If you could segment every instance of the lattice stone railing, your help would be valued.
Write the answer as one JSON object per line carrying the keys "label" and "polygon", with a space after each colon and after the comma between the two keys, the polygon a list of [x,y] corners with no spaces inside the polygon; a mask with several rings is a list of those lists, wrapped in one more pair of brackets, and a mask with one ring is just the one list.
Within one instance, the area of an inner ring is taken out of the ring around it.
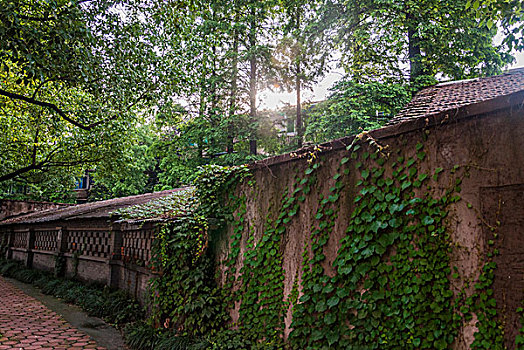
{"label": "lattice stone railing", "polygon": [[110,231],[107,229],[97,229],[83,228],[79,229],[75,228],[67,229],[67,246],[66,253],[80,253],[80,255],[104,258],[109,258],[111,249],[110,244]]}
{"label": "lattice stone railing", "polygon": [[28,230],[23,230],[25,231],[15,231],[13,234],[13,241],[12,246],[16,248],[27,248],[28,244]]}
{"label": "lattice stone railing", "polygon": [[44,230],[35,230],[34,235],[34,249],[36,250],[49,251],[53,251],[57,250],[57,240],[58,230],[54,229],[46,229]]}
{"label": "lattice stone railing", "polygon": [[91,222],[92,221],[60,222],[61,226],[57,226],[47,223],[39,223],[0,228],[0,254],[9,259],[21,262],[28,267],[52,272],[58,276],[105,284],[113,288],[123,289],[135,297],[144,300],[147,294],[147,283],[156,273],[150,266],[152,241],[157,230],[157,223],[143,223],[137,224],[102,221]]}
{"label": "lattice stone railing", "polygon": [[153,237],[154,229],[128,229],[122,231],[122,243],[121,254],[123,259],[135,262],[139,265],[147,265],[151,258],[151,244]]}
{"label": "lattice stone railing", "polygon": [[151,225],[144,227],[136,225],[122,225],[116,224],[111,227],[40,227],[5,231],[2,235],[7,243],[9,250],[23,250],[29,253],[33,251],[45,254],[60,254],[71,255],[75,254],[86,259],[93,258],[97,260],[121,260],[127,263],[131,263],[141,266],[148,266],[151,258],[151,249],[153,237],[157,227]]}

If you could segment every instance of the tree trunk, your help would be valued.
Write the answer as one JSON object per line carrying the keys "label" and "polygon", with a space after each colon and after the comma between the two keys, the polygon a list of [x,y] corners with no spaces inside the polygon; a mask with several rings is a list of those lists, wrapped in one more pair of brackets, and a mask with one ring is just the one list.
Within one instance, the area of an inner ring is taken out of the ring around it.
{"label": "tree trunk", "polygon": [[416,31],[410,27],[408,30],[408,53],[410,65],[410,80],[412,81],[416,78],[424,74],[424,71],[421,60],[422,59],[420,45],[420,39],[417,35]]}
{"label": "tree trunk", "polygon": [[[235,26],[233,34],[233,54],[231,84],[230,100],[229,113],[228,130],[227,143],[227,153],[233,153],[234,149],[234,127],[233,120],[236,114],[236,103],[238,84],[238,67],[239,35],[238,31]],[[235,18],[235,25],[238,21],[238,14]]]}
{"label": "tree trunk", "polygon": [[213,41],[212,47],[213,57],[212,65],[211,80],[211,108],[210,115],[212,123],[215,127],[218,121],[216,120],[217,112],[218,100],[217,87],[218,79],[216,71],[217,71],[217,64],[216,45]]}
{"label": "tree trunk", "polygon": [[300,78],[301,70],[300,61],[298,61],[297,64],[296,88],[296,97],[297,101],[296,112],[296,126],[297,140],[297,144],[298,148],[301,148],[303,143],[303,133],[301,101],[301,76]]}
{"label": "tree trunk", "polygon": [[[302,120],[301,97],[301,73],[302,75],[301,66],[301,60],[302,44],[301,40],[298,40],[298,46],[296,62],[296,97],[297,101],[296,112],[296,122],[297,144],[298,148],[301,148],[303,143],[303,124]],[[300,29],[300,16],[301,18],[300,9],[297,5],[296,12],[296,30]]]}
{"label": "tree trunk", "polygon": [[250,128],[251,128],[249,140],[250,152],[251,154],[256,155],[257,153],[256,127],[257,115],[256,104],[257,84],[257,72],[256,47],[256,11],[253,7],[251,11],[250,31],[249,35],[250,51],[250,80],[249,84],[250,110]]}
{"label": "tree trunk", "polygon": [[[207,108],[207,103],[206,98],[204,94],[205,89],[203,80],[200,83],[200,97],[199,114],[200,120],[203,120],[205,116],[206,106]],[[198,156],[201,160],[203,158],[204,148],[204,139],[205,138],[202,137],[198,140],[197,149]],[[202,78],[202,79],[206,78],[204,74]]]}

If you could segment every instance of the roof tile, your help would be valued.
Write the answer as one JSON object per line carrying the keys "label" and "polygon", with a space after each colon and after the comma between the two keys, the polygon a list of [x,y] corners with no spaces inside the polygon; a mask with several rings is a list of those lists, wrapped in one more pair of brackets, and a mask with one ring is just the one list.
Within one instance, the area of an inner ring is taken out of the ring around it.
{"label": "roof tile", "polygon": [[396,124],[404,121],[459,108],[464,106],[489,100],[524,90],[524,68],[511,70],[501,75],[489,77],[443,83],[430,87],[424,89],[417,93],[409,104],[404,107],[396,117],[391,120],[389,124]]}
{"label": "roof tile", "polygon": [[119,209],[136,205],[144,204],[163,197],[166,197],[181,189],[170,190],[139,195],[113,199],[82,204],[64,208],[46,210],[32,213],[1,221],[0,226],[3,225],[21,223],[33,223],[48,222],[62,220],[99,218],[110,217],[111,213]]}

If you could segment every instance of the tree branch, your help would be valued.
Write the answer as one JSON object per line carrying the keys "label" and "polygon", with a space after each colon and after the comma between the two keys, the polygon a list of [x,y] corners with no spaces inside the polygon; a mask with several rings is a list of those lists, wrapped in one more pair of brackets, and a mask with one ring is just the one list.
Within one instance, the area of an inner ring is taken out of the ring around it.
{"label": "tree branch", "polygon": [[0,183],[4,181],[10,180],[30,171],[34,170],[38,170],[42,168],[43,164],[42,162],[39,163],[30,165],[19,169],[10,173],[0,176]]}
{"label": "tree branch", "polygon": [[[44,172],[51,168],[56,167],[74,166],[86,163],[85,161],[81,160],[72,161],[66,162],[61,162],[57,161],[53,162],[51,159],[54,154],[60,149],[56,147],[56,149],[52,151],[46,156],[45,160],[35,163],[33,157],[33,162],[29,165],[16,170],[10,173],[0,176],[0,183],[5,181],[22,177],[23,174],[26,174],[33,170],[39,170]],[[89,161],[92,162],[92,161],[96,162],[101,160],[101,158],[97,158],[97,159]]]}
{"label": "tree branch", "polygon": [[25,102],[43,107],[45,107],[54,111],[63,119],[76,126],[84,130],[88,131],[92,129],[93,125],[84,125],[78,122],[71,118],[62,110],[54,104],[47,102],[40,101],[33,98],[0,89],[0,95],[2,95],[12,99],[20,100]]}
{"label": "tree branch", "polygon": [[51,79],[47,79],[47,80],[42,81],[37,87],[34,92],[31,98],[34,99],[35,99],[39,91],[43,86],[49,82],[53,81]]}
{"label": "tree branch", "polygon": [[[94,128],[109,121],[117,118],[120,114],[116,114],[93,123],[87,125],[79,122],[68,116],[67,113],[54,104],[52,103],[41,101],[31,97],[26,96],[0,89],[0,95],[5,96],[9,98],[26,102],[35,105],[47,108],[54,111],[63,119],[73,125],[83,130],[90,131]],[[144,98],[149,91],[145,91],[133,102],[125,109],[129,109],[133,107],[140,101]]]}

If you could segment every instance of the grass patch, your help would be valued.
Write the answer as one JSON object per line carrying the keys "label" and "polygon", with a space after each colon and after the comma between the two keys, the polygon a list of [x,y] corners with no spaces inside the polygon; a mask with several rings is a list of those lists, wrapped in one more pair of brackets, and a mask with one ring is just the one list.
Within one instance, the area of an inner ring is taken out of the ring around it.
{"label": "grass patch", "polygon": [[145,322],[138,322],[133,324],[128,325],[125,330],[125,338],[126,342],[132,349],[139,350],[197,350],[214,349],[212,343],[205,339],[197,339],[187,336],[180,336],[176,335],[171,331],[164,331],[154,328]]}

